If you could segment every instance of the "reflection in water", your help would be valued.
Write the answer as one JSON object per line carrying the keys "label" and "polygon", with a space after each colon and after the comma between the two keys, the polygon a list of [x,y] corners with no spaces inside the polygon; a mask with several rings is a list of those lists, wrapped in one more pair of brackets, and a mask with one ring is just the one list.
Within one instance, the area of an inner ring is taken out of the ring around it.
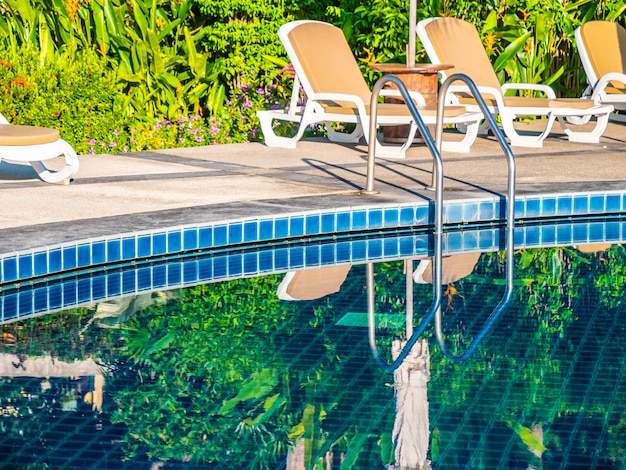
{"label": "reflection in water", "polygon": [[[393,375],[381,370],[372,359],[367,342],[366,269],[362,264],[202,285],[173,292],[154,293],[5,325],[0,350],[0,455],[8,468],[125,468],[308,469],[493,468],[623,468],[626,443],[626,328],[623,284],[626,277],[626,251],[617,245],[605,251],[584,252],[569,247],[519,251],[516,260],[516,291],[510,306],[472,357],[460,365],[447,360],[433,344],[431,328]],[[429,278],[424,259],[381,262],[375,266],[377,341],[382,352],[392,360],[431,301],[431,285],[415,282],[414,261],[425,283]],[[446,288],[454,294],[444,301],[446,337],[453,350],[463,350],[479,330],[503,291],[503,268],[499,253],[474,256]]]}

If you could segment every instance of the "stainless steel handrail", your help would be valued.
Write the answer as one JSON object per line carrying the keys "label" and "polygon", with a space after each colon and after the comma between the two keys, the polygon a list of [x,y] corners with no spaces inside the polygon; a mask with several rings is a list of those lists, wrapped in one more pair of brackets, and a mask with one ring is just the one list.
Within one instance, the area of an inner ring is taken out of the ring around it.
{"label": "stainless steel handrail", "polygon": [[[378,99],[383,86],[392,81],[396,85],[408,108],[433,158],[433,182],[435,193],[433,274],[433,298],[430,308],[416,329],[410,335],[398,357],[391,364],[382,359],[378,351],[375,336],[375,306],[373,278],[373,264],[367,264],[368,316],[369,342],[372,355],[382,369],[389,371],[395,370],[402,363],[425,330],[435,316],[435,333],[442,353],[452,360],[461,361],[470,356],[509,302],[511,297],[513,284],[514,212],[516,167],[514,157],[504,135],[497,125],[478,89],[469,77],[463,74],[453,74],[444,81],[440,89],[437,105],[436,133],[434,141],[422,119],[404,83],[395,75],[387,75],[378,80],[373,88],[370,104],[370,115],[366,188],[363,192],[367,194],[374,194],[375,153],[377,134]],[[441,327],[442,270],[443,196],[443,168],[440,150],[442,141],[444,108],[448,88],[456,81],[462,81],[466,83],[500,144],[507,158],[508,172],[506,235],[507,239],[506,276],[507,282],[505,292],[502,299],[466,352],[459,356],[452,355],[446,347]]]}
{"label": "stainless steel handrail", "polygon": [[[446,347],[441,324],[441,308],[439,308],[435,316],[435,332],[440,349],[447,358],[458,362],[463,361],[470,357],[496,321],[511,299],[513,287],[514,255],[514,234],[515,220],[514,216],[515,204],[515,188],[516,166],[514,157],[510,147],[507,142],[504,134],[498,126],[474,82],[467,76],[463,74],[454,74],[444,81],[439,91],[438,108],[438,121],[443,112],[444,103],[448,89],[453,82],[462,80],[466,84],[481,110],[493,133],[497,139],[507,159],[508,167],[506,231],[506,286],[502,299],[490,315],[477,335],[463,354],[459,355],[452,355]],[[436,143],[440,149],[442,137],[438,130],[436,137]],[[436,177],[436,184],[439,185],[442,178]],[[439,166],[434,166],[438,170]]]}

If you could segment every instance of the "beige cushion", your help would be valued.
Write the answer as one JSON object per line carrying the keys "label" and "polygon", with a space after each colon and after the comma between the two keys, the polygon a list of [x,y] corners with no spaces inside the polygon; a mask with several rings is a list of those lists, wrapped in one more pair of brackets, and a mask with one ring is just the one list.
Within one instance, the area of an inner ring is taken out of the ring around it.
{"label": "beige cushion", "polygon": [[485,86],[500,89],[500,84],[487,55],[481,40],[475,27],[471,24],[461,19],[445,17],[430,22],[426,25],[425,29],[438,57],[439,63],[454,65],[452,72],[466,74],[479,86]]}
{"label": "beige cushion", "polygon": [[18,125],[0,124],[0,145],[7,146],[24,146],[44,144],[58,141],[60,137],[58,130],[42,127]]}
{"label": "beige cushion", "polygon": [[[378,116],[410,116],[409,108],[404,104],[382,103],[378,105]],[[358,109],[351,103],[332,103],[324,103],[324,108],[327,113],[349,115],[358,115]],[[462,115],[467,112],[465,106],[446,106],[444,109],[444,117],[456,117]],[[437,109],[433,106],[417,107],[420,116],[437,116]],[[370,106],[366,104],[366,113],[370,115]]]}
{"label": "beige cushion", "polygon": [[[504,96],[504,105],[507,107],[531,107],[554,108],[564,108],[587,109],[591,108],[596,104],[591,100],[587,99],[569,98],[560,98],[554,99],[512,96]],[[477,104],[473,97],[465,96],[459,98],[460,104],[467,105],[475,105]],[[485,97],[485,101],[488,106],[496,106],[496,102],[494,98]]]}
{"label": "beige cushion", "polygon": [[[598,79],[609,72],[626,73],[626,29],[618,24],[606,21],[591,21],[584,24],[580,30],[580,35],[592,66]],[[615,92],[617,88],[623,90],[626,86],[622,83],[612,82],[612,85],[616,88],[607,88],[607,93]]]}

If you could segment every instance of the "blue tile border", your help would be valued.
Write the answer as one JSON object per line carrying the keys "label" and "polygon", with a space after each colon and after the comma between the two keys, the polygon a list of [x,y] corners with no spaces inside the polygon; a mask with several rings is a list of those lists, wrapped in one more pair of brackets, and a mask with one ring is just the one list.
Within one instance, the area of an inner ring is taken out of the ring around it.
{"label": "blue tile border", "polygon": [[[366,207],[346,207],[328,210],[241,219],[124,234],[78,241],[0,255],[0,285],[29,280],[34,276],[41,277],[90,270],[104,265],[146,259],[159,256],[178,256],[193,253],[198,250],[224,249],[247,243],[265,243],[314,237],[331,236],[339,232],[352,234],[380,230],[430,228],[433,222],[431,201],[418,200],[414,203],[373,205]],[[626,190],[620,191],[518,196],[515,202],[515,213],[518,221],[547,218],[582,216],[597,216],[603,214],[622,214],[626,212]],[[485,223],[503,221],[504,213],[500,197],[485,197],[480,199],[451,200],[444,203],[444,224],[451,225]],[[574,243],[578,233],[566,233],[564,228],[557,228],[553,234],[534,229],[524,230],[524,243],[533,246],[549,243]],[[469,249],[487,249],[487,245],[495,239],[485,232],[470,238],[453,233],[446,242],[452,251],[465,247]],[[386,253],[406,253],[401,248],[373,243],[358,250],[364,254],[356,258],[365,259],[370,255],[376,258],[384,257]],[[232,265],[229,271],[251,272],[251,261],[238,265]],[[587,243],[597,239],[596,231],[587,231]],[[304,266],[306,257],[303,253],[296,256],[300,266]],[[622,231],[612,227],[611,234]]]}

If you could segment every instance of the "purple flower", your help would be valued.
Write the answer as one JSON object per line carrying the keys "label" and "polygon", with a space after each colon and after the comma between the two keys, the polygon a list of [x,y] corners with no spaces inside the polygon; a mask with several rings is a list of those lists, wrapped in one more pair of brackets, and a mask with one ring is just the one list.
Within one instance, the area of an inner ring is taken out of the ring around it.
{"label": "purple flower", "polygon": [[183,137],[181,137],[178,139],[180,143],[181,143],[185,142],[185,138]]}
{"label": "purple flower", "polygon": [[212,135],[216,135],[219,131],[220,130],[216,127],[214,127],[210,129],[209,134]]}
{"label": "purple flower", "polygon": [[95,149],[91,148],[88,153],[90,155],[94,155],[95,153]]}
{"label": "purple flower", "polygon": [[113,141],[109,143],[109,147],[112,148],[117,146],[117,143]]}
{"label": "purple flower", "polygon": [[157,130],[160,130],[162,127],[161,123],[157,123],[155,126],[156,131]]}
{"label": "purple flower", "polygon": [[195,139],[196,142],[202,142],[203,140],[202,136],[196,136]]}
{"label": "purple flower", "polygon": [[117,136],[119,135],[119,131],[118,130],[114,130],[113,133],[113,135]]}
{"label": "purple flower", "polygon": [[92,146],[96,144],[96,140],[94,139],[92,139],[87,142],[88,144],[88,145]]}
{"label": "purple flower", "polygon": [[260,88],[260,87],[256,89],[257,93],[261,94],[265,94],[265,90],[264,88]]}

